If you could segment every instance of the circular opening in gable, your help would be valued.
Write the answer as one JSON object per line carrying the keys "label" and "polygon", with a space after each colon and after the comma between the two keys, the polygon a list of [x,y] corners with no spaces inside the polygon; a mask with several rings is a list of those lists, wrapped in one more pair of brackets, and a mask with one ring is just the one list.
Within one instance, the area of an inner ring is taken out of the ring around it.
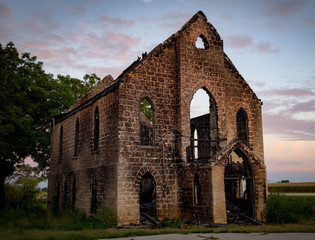
{"label": "circular opening in gable", "polygon": [[200,35],[196,40],[195,46],[199,49],[208,49],[209,47],[208,41],[207,40],[204,35]]}

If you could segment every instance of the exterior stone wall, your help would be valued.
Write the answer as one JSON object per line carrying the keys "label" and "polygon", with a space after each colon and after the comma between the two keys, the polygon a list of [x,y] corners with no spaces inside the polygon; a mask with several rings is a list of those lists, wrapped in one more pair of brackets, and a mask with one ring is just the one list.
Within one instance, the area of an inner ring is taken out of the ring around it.
{"label": "exterior stone wall", "polygon": [[[202,12],[198,12],[180,30],[150,52],[146,53],[129,67],[110,85],[108,77],[92,91],[90,95],[75,105],[66,113],[57,117],[53,125],[51,137],[51,158],[48,199],[50,208],[63,207],[67,201],[90,214],[90,208],[108,206],[117,214],[119,224],[138,224],[140,220],[140,184],[142,177],[148,173],[153,177],[155,184],[155,198],[156,216],[157,220],[185,218],[202,223],[226,223],[225,165],[230,158],[236,154],[241,155],[252,172],[254,192],[252,196],[255,219],[266,221],[266,180],[263,147],[261,111],[261,102],[243,78],[223,51],[223,41]],[[191,101],[197,90],[203,88],[210,97],[210,132],[211,160],[204,162],[187,162],[187,150],[191,143],[191,131],[190,108]],[[140,137],[140,103],[144,98],[150,102],[153,112],[153,141],[148,145],[142,145]],[[237,137],[236,114],[242,107],[247,115],[249,147],[245,146]],[[99,148],[94,151],[94,119],[96,106],[99,110]],[[200,198],[196,204],[194,197],[194,180],[196,173],[200,182]],[[77,119],[79,119],[79,131],[78,154],[74,156],[74,139]],[[197,48],[195,44],[198,37],[204,40],[204,49]],[[63,127],[62,158],[60,158],[60,131]]]}

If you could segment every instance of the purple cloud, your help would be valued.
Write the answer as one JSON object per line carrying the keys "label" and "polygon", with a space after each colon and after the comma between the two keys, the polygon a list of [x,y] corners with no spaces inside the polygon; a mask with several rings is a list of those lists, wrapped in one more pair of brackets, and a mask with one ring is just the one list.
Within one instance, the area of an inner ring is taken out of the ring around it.
{"label": "purple cloud", "polygon": [[287,140],[315,140],[315,133],[314,122],[310,121],[294,119],[290,115],[272,114],[264,113],[263,116],[264,132],[267,133],[275,134],[284,136]]}
{"label": "purple cloud", "polygon": [[97,19],[98,22],[103,22],[103,24],[108,24],[114,27],[115,28],[130,27],[134,25],[135,21],[133,20],[129,20],[118,17],[112,17],[105,15],[104,15]]}
{"label": "purple cloud", "polygon": [[295,104],[290,110],[289,108],[289,111],[294,113],[303,112],[315,112],[315,99],[305,102]]}
{"label": "purple cloud", "polygon": [[315,96],[315,92],[314,92],[309,89],[297,88],[293,88],[291,89],[278,89],[266,91],[260,91],[260,94],[267,95],[274,95],[291,96],[297,97],[310,96]]}
{"label": "purple cloud", "polygon": [[307,0],[269,0],[262,3],[264,3],[266,7],[262,12],[265,16],[270,17],[276,17],[285,18],[294,15],[298,12],[306,7]]}
{"label": "purple cloud", "polygon": [[257,51],[263,53],[277,53],[279,52],[279,48],[277,47],[273,47],[271,43],[268,41],[263,42],[259,43],[253,47],[254,51]]}
{"label": "purple cloud", "polygon": [[11,15],[13,13],[12,9],[8,7],[4,4],[0,2],[0,16],[9,15]]}
{"label": "purple cloud", "polygon": [[253,46],[253,40],[250,36],[246,35],[243,35],[237,34],[235,35],[228,35],[225,41],[227,46],[231,47],[232,48],[246,48],[252,46]]}

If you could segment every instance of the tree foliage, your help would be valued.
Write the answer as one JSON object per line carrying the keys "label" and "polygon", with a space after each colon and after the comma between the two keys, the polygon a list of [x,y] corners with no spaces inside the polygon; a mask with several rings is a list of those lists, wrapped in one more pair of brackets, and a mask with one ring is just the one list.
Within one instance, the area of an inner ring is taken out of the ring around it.
{"label": "tree foliage", "polygon": [[[85,95],[90,88],[100,79],[94,74],[85,76],[83,80],[60,75],[55,79],[52,74],[47,74],[43,69],[43,63],[38,61],[35,56],[32,56],[28,53],[24,53],[20,56],[12,41],[4,47],[0,44],[0,185],[0,195],[4,190],[4,179],[8,176],[13,173],[16,164],[22,162],[25,158],[29,156],[38,163],[40,168],[42,169],[48,166],[50,140],[49,127],[49,121],[52,116],[62,113],[66,110],[80,98]],[[1,206],[3,206],[4,197],[1,197]]]}

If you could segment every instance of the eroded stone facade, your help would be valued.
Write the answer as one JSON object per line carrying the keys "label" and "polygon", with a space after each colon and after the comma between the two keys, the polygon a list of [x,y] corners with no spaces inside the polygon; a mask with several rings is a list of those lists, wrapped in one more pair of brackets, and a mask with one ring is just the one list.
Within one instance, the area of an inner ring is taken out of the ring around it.
{"label": "eroded stone facade", "polygon": [[[108,76],[87,95],[65,113],[54,119],[51,136],[51,157],[49,181],[48,201],[50,209],[64,208],[69,203],[89,213],[104,206],[111,208],[117,214],[119,224],[139,224],[141,214],[148,214],[160,220],[167,219],[187,219],[202,223],[228,223],[227,212],[230,202],[242,210],[244,204],[250,205],[250,210],[246,210],[252,219],[266,221],[266,174],[264,162],[261,108],[262,103],[239,73],[223,51],[223,42],[216,30],[207,20],[203,12],[198,12],[175,34],[133,63],[115,81]],[[202,135],[202,139],[195,139],[192,133],[192,121],[190,115],[190,102],[198,89],[204,89],[209,96],[210,110],[205,122],[210,124]],[[145,98],[152,116],[145,123],[140,104]],[[191,157],[191,144],[195,141],[200,142],[199,147],[208,148],[199,150],[200,159]],[[196,40],[199,36],[203,42],[203,48],[196,47]],[[241,164],[239,172],[230,169]],[[148,131],[151,136],[140,136]],[[148,130],[143,130],[144,124]]]}

